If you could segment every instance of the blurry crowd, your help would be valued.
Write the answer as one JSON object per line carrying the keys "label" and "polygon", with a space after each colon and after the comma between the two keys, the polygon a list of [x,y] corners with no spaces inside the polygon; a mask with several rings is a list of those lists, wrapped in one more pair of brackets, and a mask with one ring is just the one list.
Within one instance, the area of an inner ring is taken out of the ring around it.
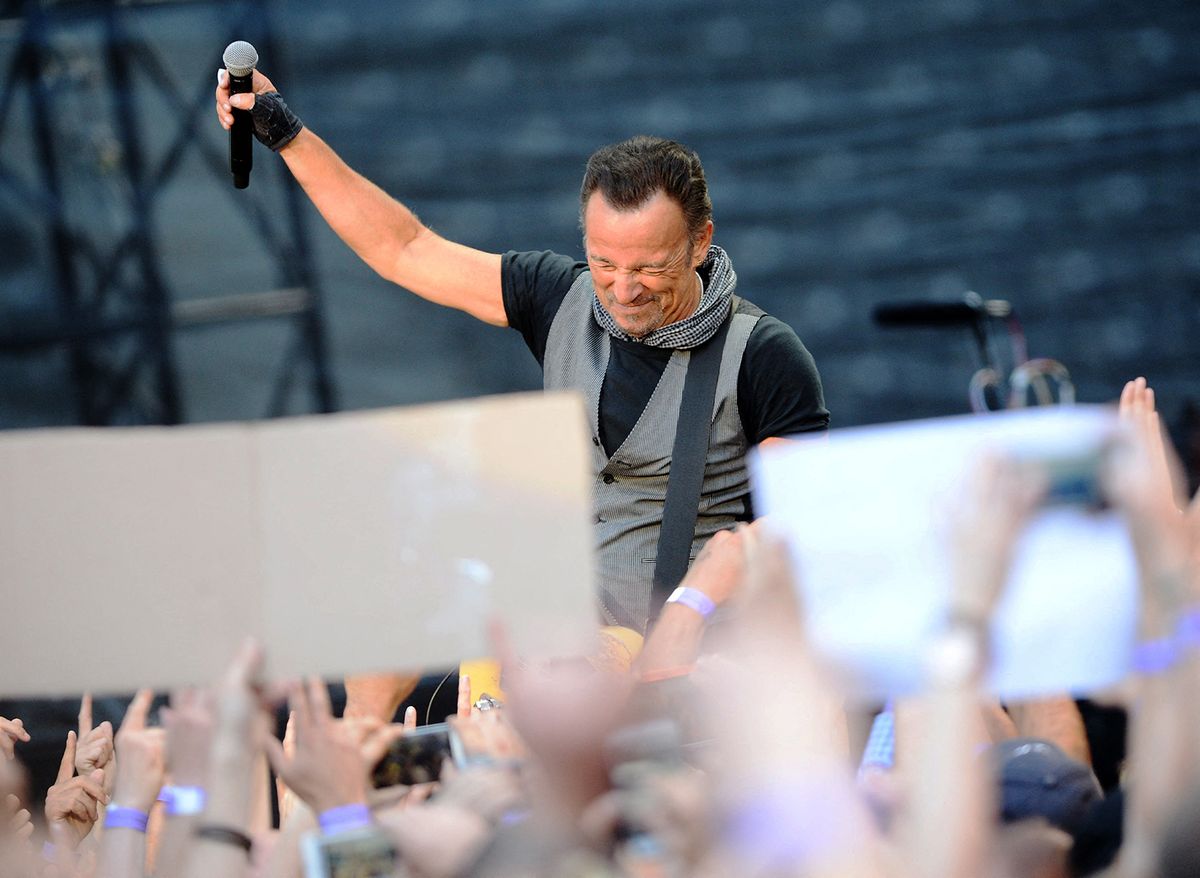
{"label": "blurry crowd", "polygon": [[[989,667],[989,629],[1018,540],[1046,491],[1045,476],[1028,465],[997,457],[980,460],[962,489],[948,545],[955,579],[943,629],[928,642],[923,691],[879,705],[851,700],[811,644],[785,548],[765,520],[714,536],[684,581],[720,608],[718,625],[684,603],[668,603],[631,662],[603,635],[593,657],[551,662],[521,661],[498,628],[493,635],[501,687],[485,694],[462,676],[457,704],[427,777],[379,770],[425,733],[410,709],[399,724],[369,717],[334,717],[328,686],[320,680],[266,683],[260,648],[249,642],[207,688],[180,690],[152,717],[152,692],[137,693],[120,724],[95,723],[87,697],[63,746],[57,778],[34,815],[21,746],[40,733],[17,718],[0,718],[0,877],[271,876],[814,876],[1200,876],[1200,504],[1185,497],[1146,382],[1129,382],[1121,397],[1122,436],[1103,462],[1104,496],[1128,526],[1140,576],[1139,642],[1128,681],[1091,697],[1129,712],[1129,746],[1115,787],[1100,789],[1078,705],[1068,693],[1023,703],[1000,703],[982,690]],[[286,702],[288,721],[282,740],[276,736],[276,711]],[[90,646],[68,660],[95,661]]]}

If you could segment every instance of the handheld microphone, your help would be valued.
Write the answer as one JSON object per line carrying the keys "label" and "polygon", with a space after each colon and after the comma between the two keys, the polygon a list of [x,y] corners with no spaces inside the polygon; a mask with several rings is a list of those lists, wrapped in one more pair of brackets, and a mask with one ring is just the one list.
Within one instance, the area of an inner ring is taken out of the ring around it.
{"label": "handheld microphone", "polygon": [[946,327],[969,326],[989,317],[1003,318],[1011,314],[1012,308],[1008,300],[984,300],[975,293],[967,293],[961,301],[909,301],[878,304],[873,310],[872,315],[876,324],[887,327]]}
{"label": "handheld microphone", "polygon": [[[234,120],[229,133],[229,146],[230,168],[233,175],[235,188],[244,189],[248,187],[252,161],[253,122],[249,111],[233,108],[232,113]],[[226,48],[223,55],[223,61],[229,76],[230,94],[252,93],[253,74],[259,55],[250,43],[243,41],[235,41]]]}

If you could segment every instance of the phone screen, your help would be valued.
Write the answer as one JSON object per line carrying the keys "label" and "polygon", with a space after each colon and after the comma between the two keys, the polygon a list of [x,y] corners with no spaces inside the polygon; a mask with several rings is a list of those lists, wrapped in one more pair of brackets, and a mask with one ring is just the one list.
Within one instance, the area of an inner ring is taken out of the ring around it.
{"label": "phone screen", "polygon": [[373,770],[372,781],[375,788],[426,783],[438,780],[444,760],[451,755],[449,729],[445,722],[421,727],[394,741],[385,755]]}
{"label": "phone screen", "polygon": [[397,874],[398,860],[397,850],[388,836],[376,827],[330,837],[323,837],[315,833],[304,837],[304,855],[307,878],[391,878]]}

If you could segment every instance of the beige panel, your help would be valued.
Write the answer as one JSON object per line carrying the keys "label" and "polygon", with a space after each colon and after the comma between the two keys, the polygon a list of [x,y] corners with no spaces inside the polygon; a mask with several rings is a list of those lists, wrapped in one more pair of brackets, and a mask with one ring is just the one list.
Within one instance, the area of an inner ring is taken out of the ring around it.
{"label": "beige panel", "polygon": [[531,394],[425,407],[228,426],[15,432],[0,435],[0,639],[7,657],[0,665],[0,696],[125,692],[144,684],[161,688],[213,679],[247,632],[264,640],[273,672],[336,675],[388,667],[434,666],[486,653],[485,622],[494,613],[506,620],[517,643],[529,652],[571,653],[594,627],[589,489],[582,401],[574,395]]}
{"label": "beige panel", "polygon": [[223,665],[241,636],[260,627],[255,568],[256,543],[251,498],[253,481],[246,430],[240,427],[200,427],[16,432],[0,435],[0,640],[6,651],[0,666],[0,693],[10,696],[72,694],[87,688],[99,693],[129,691],[139,685],[163,686],[208,680]]}
{"label": "beige panel", "polygon": [[262,482],[264,559],[267,585],[268,629],[276,669],[286,673],[319,669],[328,674],[369,669],[432,667],[487,653],[486,622],[494,612],[504,619],[524,651],[562,654],[575,651],[596,623],[590,569],[590,501],[583,402],[574,395],[532,394],[263,426],[258,435]]}

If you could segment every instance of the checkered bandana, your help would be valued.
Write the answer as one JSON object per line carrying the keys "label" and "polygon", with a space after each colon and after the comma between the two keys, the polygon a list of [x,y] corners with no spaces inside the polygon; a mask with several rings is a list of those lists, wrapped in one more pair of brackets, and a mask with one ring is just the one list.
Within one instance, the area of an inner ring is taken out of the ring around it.
{"label": "checkered bandana", "polygon": [[634,339],[619,327],[594,293],[593,312],[596,322],[612,336],[623,341],[636,341],[652,347],[682,350],[698,347],[713,336],[729,314],[730,306],[736,285],[736,276],[729,257],[722,248],[712,245],[699,269],[701,278],[707,275],[708,281],[703,287],[700,303],[691,316],[653,331],[641,339]]}

